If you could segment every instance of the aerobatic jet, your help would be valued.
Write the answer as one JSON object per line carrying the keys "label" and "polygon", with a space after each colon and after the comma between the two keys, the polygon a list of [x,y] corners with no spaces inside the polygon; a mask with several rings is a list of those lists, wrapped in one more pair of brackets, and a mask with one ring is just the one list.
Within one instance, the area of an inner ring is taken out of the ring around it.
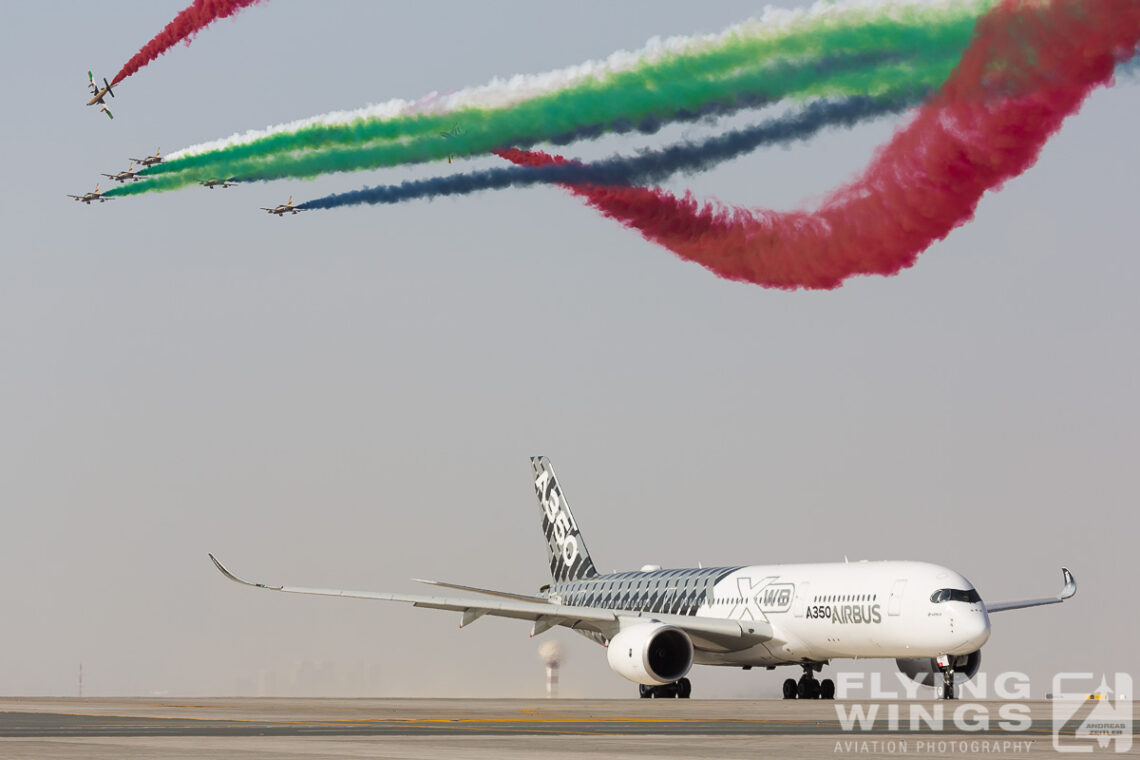
{"label": "aerobatic jet", "polygon": [[[750,669],[802,668],[802,677],[783,682],[784,699],[834,699],[835,682],[814,677],[836,659],[891,659],[902,674],[920,684],[938,688],[941,698],[954,700],[957,685],[973,677],[980,667],[980,650],[990,636],[990,615],[1024,608],[1061,603],[1077,593],[1074,575],[1062,567],[1063,585],[1057,596],[1000,602],[985,601],[966,577],[949,568],[922,561],[874,561],[717,566],[666,569],[648,564],[637,570],[603,574],[596,568],[547,457],[533,457],[531,462],[550,576],[536,593],[522,593],[435,581],[421,582],[462,593],[446,596],[309,588],[249,582],[233,574],[210,554],[218,570],[231,580],[269,591],[388,601],[459,613],[462,628],[487,615],[530,621],[532,637],[560,625],[606,647],[605,656],[612,671],[637,684],[642,698],[691,696],[690,667],[697,665]],[[700,520],[715,520],[706,506]],[[646,519],[660,519],[650,508]]]}
{"label": "aerobatic jet", "polygon": [[149,167],[163,162],[160,149],[156,149],[156,154],[142,158],[131,158],[132,161],[139,162],[144,167]]}
{"label": "aerobatic jet", "polygon": [[100,111],[106,113],[109,118],[114,119],[113,115],[108,108],[104,100],[107,95],[115,97],[110,84],[107,82],[106,78],[103,79],[104,87],[100,89],[94,81],[93,72],[89,71],[89,89],[92,94],[92,98],[87,103],[88,106],[95,105],[100,105]]}
{"label": "aerobatic jet", "polygon": [[138,173],[133,170],[133,160],[127,170],[113,174],[100,173],[104,176],[119,182],[124,182],[128,180],[137,181],[139,178]]}
{"label": "aerobatic jet", "polygon": [[[459,124],[455,124],[450,130],[440,132],[439,134],[441,138],[448,140],[462,135],[465,131],[460,128]],[[448,158],[449,165],[453,162],[454,154],[449,153]]]}
{"label": "aerobatic jet", "polygon": [[97,200],[101,203],[107,200],[114,200],[114,198],[106,198],[103,193],[100,192],[100,185],[97,183],[94,191],[85,193],[82,195],[77,195],[67,194],[67,196],[83,203],[89,204],[93,201]]}
{"label": "aerobatic jet", "polygon": [[213,178],[199,182],[201,185],[210,189],[216,187],[227,188],[237,184],[237,180],[231,177],[226,179],[219,179]]}
{"label": "aerobatic jet", "polygon": [[306,209],[299,209],[294,206],[292,196],[290,196],[287,204],[281,204],[271,208],[260,207],[261,209],[272,215],[282,216],[288,213],[296,214]]}

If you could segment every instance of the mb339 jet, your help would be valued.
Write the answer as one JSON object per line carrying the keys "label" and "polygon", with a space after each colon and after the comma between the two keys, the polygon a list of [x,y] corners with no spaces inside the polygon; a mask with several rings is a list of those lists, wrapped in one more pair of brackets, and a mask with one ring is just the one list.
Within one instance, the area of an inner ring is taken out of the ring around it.
{"label": "mb339 jet", "polygon": [[230,177],[232,178],[220,179],[212,178],[200,182],[201,185],[209,189],[213,189],[215,187],[228,188],[238,184],[237,179]]}
{"label": "mb339 jet", "polygon": [[293,198],[291,195],[287,203],[278,205],[272,208],[261,207],[261,209],[272,215],[282,216],[289,213],[296,214],[306,209],[296,208],[293,203]]}
{"label": "mb339 jet", "polygon": [[74,195],[68,194],[68,197],[72,198],[85,204],[89,204],[93,201],[97,200],[101,203],[110,200],[114,200],[114,198],[106,198],[102,192],[101,194],[99,184],[97,183],[94,191],[85,193],[81,195]]}
{"label": "mb339 jet", "polygon": [[102,173],[102,176],[109,178],[118,182],[124,182],[128,180],[138,181],[139,177],[137,172],[133,170],[133,160],[127,170],[113,174]]}
{"label": "mb339 jet", "polygon": [[[449,130],[440,132],[440,137],[445,140],[449,140],[456,137],[460,136],[465,133],[457,123]],[[454,154],[448,153],[448,163],[451,164],[453,163]]]}
{"label": "mb339 jet", "polygon": [[830,678],[819,682],[814,675],[835,659],[891,658],[903,674],[924,685],[939,687],[942,698],[955,699],[955,685],[973,677],[980,667],[980,650],[990,637],[990,613],[1062,602],[1076,593],[1073,575],[1063,567],[1064,589],[1055,597],[986,604],[966,577],[948,568],[923,562],[901,561],[708,567],[674,569],[646,566],[639,571],[598,574],[548,459],[536,456],[531,461],[552,580],[532,595],[433,581],[423,583],[483,596],[435,596],[309,588],[252,583],[235,576],[210,555],[218,570],[232,581],[272,591],[390,601],[461,613],[461,628],[487,615],[532,621],[532,637],[558,625],[569,628],[606,647],[607,664],[620,675],[638,684],[641,698],[690,697],[689,671],[694,664],[741,668],[791,666],[803,669],[801,678],[783,681],[784,699],[833,699],[836,687]]}
{"label": "mb339 jet", "polygon": [[100,105],[100,111],[106,113],[107,116],[113,120],[113,115],[105,104],[104,100],[107,95],[115,97],[110,85],[104,77],[104,87],[100,89],[94,81],[93,72],[89,71],[89,83],[88,87],[93,97],[85,105]]}
{"label": "mb339 jet", "polygon": [[150,167],[162,163],[164,159],[161,155],[161,151],[159,147],[156,151],[154,155],[143,157],[145,158],[132,158],[129,160],[140,163],[144,167]]}

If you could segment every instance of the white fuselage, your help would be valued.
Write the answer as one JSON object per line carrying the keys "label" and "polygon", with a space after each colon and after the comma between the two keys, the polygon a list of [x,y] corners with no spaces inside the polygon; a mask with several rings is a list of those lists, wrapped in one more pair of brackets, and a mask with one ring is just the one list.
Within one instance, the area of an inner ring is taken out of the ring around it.
{"label": "white fuselage", "polygon": [[[745,649],[719,651],[699,646],[694,654],[694,663],[731,666],[760,666],[846,658],[921,658],[965,654],[978,650],[989,638],[989,619],[982,601],[931,601],[935,592],[947,588],[978,599],[971,583],[955,571],[929,563],[901,561],[865,561],[848,563],[761,565],[725,569],[714,583],[688,576],[692,573],[708,573],[707,569],[614,574],[552,587],[550,597],[576,604],[587,594],[594,593],[593,603],[604,607],[667,612],[740,621],[743,629],[751,619],[770,624],[775,638]],[[598,598],[598,587],[608,589]]]}

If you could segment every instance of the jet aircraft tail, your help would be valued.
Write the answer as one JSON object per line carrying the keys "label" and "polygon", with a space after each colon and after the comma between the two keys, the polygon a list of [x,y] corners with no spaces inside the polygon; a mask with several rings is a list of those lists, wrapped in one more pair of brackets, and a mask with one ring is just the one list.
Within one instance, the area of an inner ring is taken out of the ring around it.
{"label": "jet aircraft tail", "polygon": [[535,487],[541,509],[543,530],[547,543],[547,550],[552,578],[556,583],[587,578],[598,575],[564,495],[558,483],[550,461],[545,456],[531,457]]}

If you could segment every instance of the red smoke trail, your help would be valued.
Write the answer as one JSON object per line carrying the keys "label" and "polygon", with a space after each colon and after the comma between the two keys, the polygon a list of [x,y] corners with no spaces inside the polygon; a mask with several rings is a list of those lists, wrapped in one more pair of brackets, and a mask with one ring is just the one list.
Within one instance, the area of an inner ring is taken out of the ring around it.
{"label": "red smoke trail", "polygon": [[[1045,142],[1078,107],[1093,88],[1110,82],[1116,62],[1132,55],[1140,37],[1140,0],[1102,0],[1035,2],[1008,0],[980,20],[971,45],[946,83],[886,145],[880,148],[863,176],[831,193],[818,211],[782,213],[698,202],[688,192],[682,199],[654,188],[578,186],[568,188],[608,216],[640,231],[643,236],[727,279],[784,289],[832,289],[856,274],[892,275],[913,264],[920,252],[971,218],[982,194],[1031,167]],[[562,160],[542,153],[511,150],[499,154],[519,164],[542,165]]]}
{"label": "red smoke trail", "polygon": [[128,61],[116,75],[111,84],[115,85],[164,53],[175,44],[194,35],[199,31],[216,20],[233,15],[244,8],[262,0],[194,0],[191,5],[179,13],[167,26]]}

